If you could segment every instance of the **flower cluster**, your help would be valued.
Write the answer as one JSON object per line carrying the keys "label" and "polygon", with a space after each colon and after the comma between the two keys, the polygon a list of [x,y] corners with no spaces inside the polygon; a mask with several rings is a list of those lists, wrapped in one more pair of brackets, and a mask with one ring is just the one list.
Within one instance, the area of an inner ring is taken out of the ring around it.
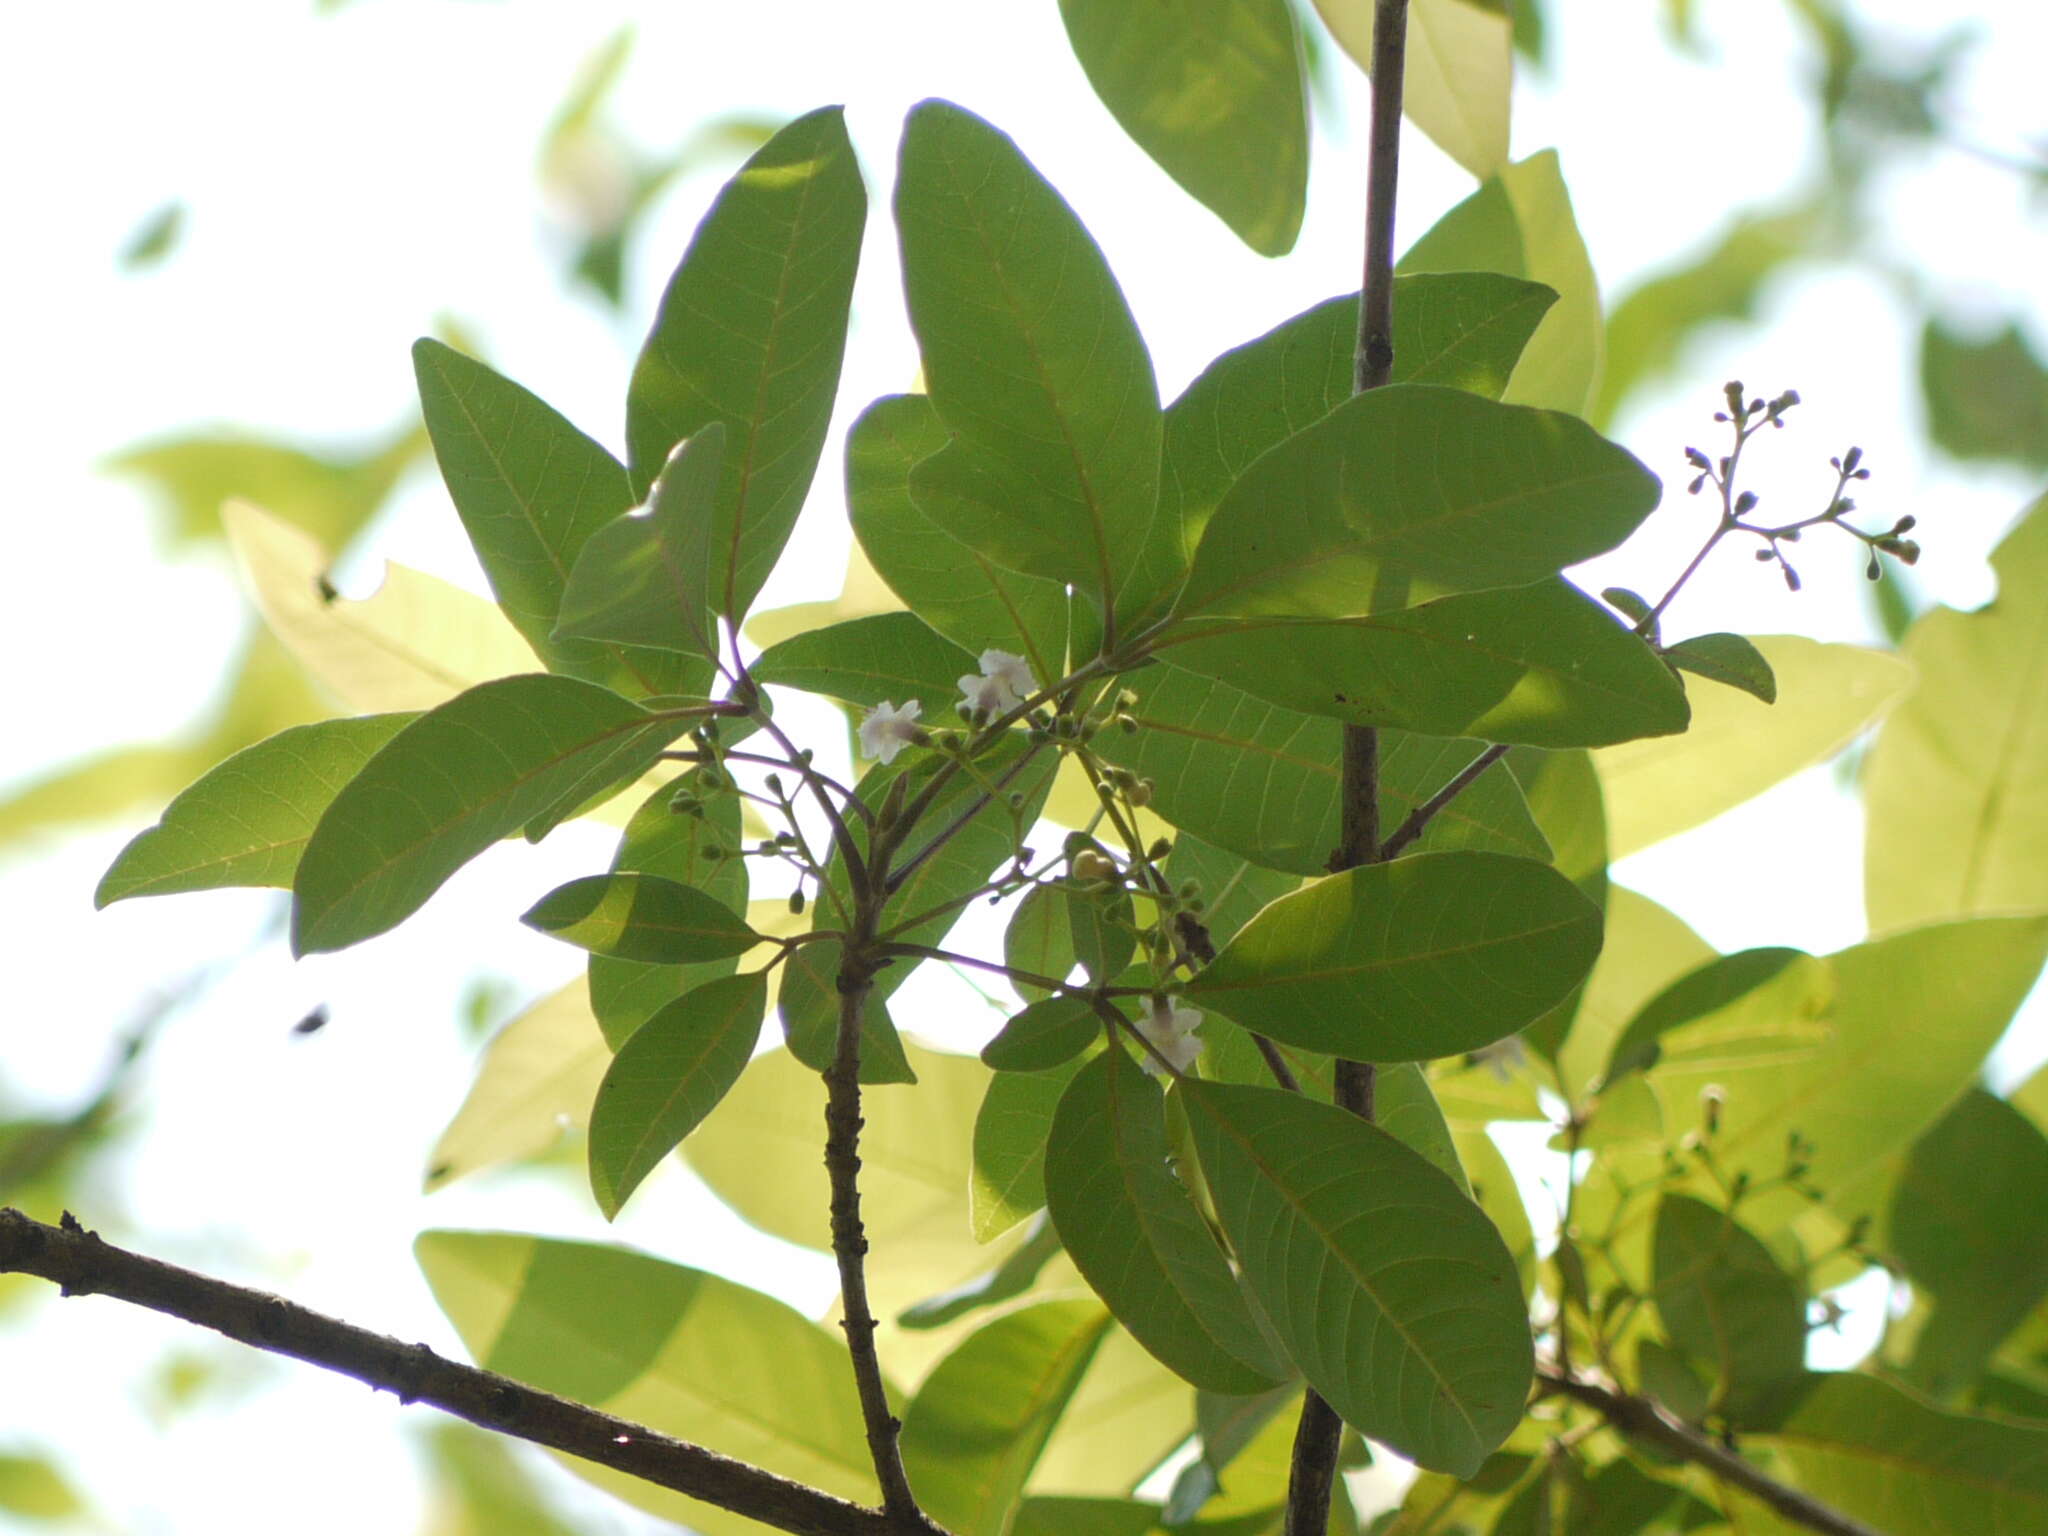
{"label": "flower cluster", "polygon": [[[1184,1072],[1192,1066],[1206,1043],[1194,1034],[1203,1019],[1201,1010],[1176,1005],[1172,999],[1164,995],[1153,995],[1149,1012],[1137,1022],[1136,1029],[1159,1053],[1175,1072]],[[1145,1063],[1146,1070],[1156,1072],[1160,1069],[1159,1060],[1148,1058]]]}

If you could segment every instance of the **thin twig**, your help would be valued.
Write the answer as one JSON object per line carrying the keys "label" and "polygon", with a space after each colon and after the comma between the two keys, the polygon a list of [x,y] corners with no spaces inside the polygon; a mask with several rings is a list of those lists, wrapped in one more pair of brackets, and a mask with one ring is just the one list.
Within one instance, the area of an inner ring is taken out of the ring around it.
{"label": "thin twig", "polygon": [[1380,861],[1392,860],[1420,837],[1434,817],[1475,782],[1485,771],[1503,758],[1510,749],[1508,744],[1496,743],[1487,747],[1437,792],[1411,812],[1380,847]]}
{"label": "thin twig", "polygon": [[1883,1536],[1875,1528],[1842,1514],[1813,1497],[1773,1479],[1752,1464],[1693,1427],[1677,1419],[1651,1398],[1617,1392],[1586,1378],[1555,1368],[1543,1367],[1537,1372],[1542,1388],[1592,1408],[1623,1434],[1704,1468],[1715,1480],[1742,1489],[1791,1522],[1829,1536]]}
{"label": "thin twig", "polygon": [[12,1209],[0,1209],[0,1273],[24,1273],[55,1282],[66,1297],[102,1295],[205,1327],[255,1348],[305,1361],[392,1393],[404,1403],[422,1402],[492,1431],[571,1454],[801,1536],[907,1536],[918,1529],[885,1512],[871,1510],[635,1423],[490,1372],[445,1359],[423,1344],[409,1344],[306,1309],[287,1300],[178,1267],[108,1244],[66,1214],[63,1226],[48,1226]]}
{"label": "thin twig", "polygon": [[[1376,0],[1373,32],[1365,253],[1353,382],[1355,394],[1379,387],[1390,379],[1394,357],[1392,316],[1395,225],[1408,0]],[[1284,1536],[1324,1536],[1344,1429],[1338,1415],[1312,1388],[1306,1395],[1292,1454]],[[1372,727],[1345,726],[1343,736],[1340,797],[1341,839],[1329,863],[1333,873],[1386,858],[1379,836],[1379,739]],[[1340,1060],[1335,1067],[1335,1098],[1339,1105],[1370,1120],[1373,1114],[1374,1070],[1372,1064]]]}
{"label": "thin twig", "polygon": [[[859,1138],[863,1123],[859,1077],[864,1010],[872,985],[871,962],[859,952],[873,942],[870,936],[864,942],[848,942],[839,977],[840,1005],[833,1062],[824,1076],[827,1090],[825,1158],[830,1182],[830,1220],[832,1244],[839,1275],[842,1310],[841,1326],[847,1339],[870,1454],[881,1490],[883,1510],[908,1531],[937,1531],[918,1506],[900,1455],[900,1422],[891,1408],[874,1341],[877,1324],[868,1299],[864,1263],[868,1246],[860,1213]],[[864,913],[863,927],[872,932],[872,913]]]}

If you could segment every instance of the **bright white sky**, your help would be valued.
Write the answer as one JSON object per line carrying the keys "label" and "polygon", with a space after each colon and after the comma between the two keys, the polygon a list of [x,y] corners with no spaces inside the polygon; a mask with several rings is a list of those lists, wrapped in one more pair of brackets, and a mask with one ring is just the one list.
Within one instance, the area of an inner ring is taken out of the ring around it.
{"label": "bright white sky", "polygon": [[[746,5],[363,0],[332,19],[277,0],[22,7],[0,60],[0,174],[10,231],[0,303],[12,583],[0,624],[9,666],[0,786],[193,718],[245,615],[220,557],[161,558],[153,509],[94,465],[114,448],[200,423],[238,423],[340,444],[384,432],[408,408],[408,343],[448,312],[481,335],[494,361],[616,447],[633,342],[716,181],[702,176],[674,189],[634,254],[628,322],[561,293],[562,243],[548,228],[533,179],[534,148],[576,65],[625,19],[640,26],[619,106],[644,144],[667,146],[707,116],[845,102],[879,213],[903,111],[923,95],[949,95],[1008,130],[1086,219],[1125,284],[1170,396],[1214,353],[1357,281],[1362,81],[1346,74],[1348,121],[1325,122],[1301,249],[1277,264],[1251,256],[1132,149],[1087,91],[1051,5],[772,0]],[[274,940],[245,956],[276,904],[241,892],[91,910],[90,889],[131,824],[58,841],[0,866],[0,929],[10,936],[0,1053],[9,1098],[68,1105],[96,1076],[117,1026],[154,984],[212,956],[234,962],[226,981],[157,1043],[132,1144],[99,1215],[125,1208],[164,1256],[234,1275],[293,1265],[285,1286],[307,1303],[460,1352],[411,1266],[410,1236],[425,1225],[513,1225],[577,1236],[604,1230],[589,1204],[536,1181],[477,1181],[429,1199],[416,1195],[426,1150],[466,1088],[473,1053],[449,1025],[479,945],[520,996],[566,980],[574,956],[513,923],[535,894],[607,857],[608,839],[584,828],[480,861],[402,933],[294,967]],[[411,1529],[420,1497],[394,1403],[308,1369],[261,1366],[262,1411],[201,1411],[155,1438],[130,1393],[179,1328],[111,1304],[54,1304],[4,1336],[0,1442],[56,1441],[119,1530],[274,1530],[281,1507],[306,1536]],[[1813,163],[1803,48],[1774,5],[1702,6],[1714,57],[1688,63],[1661,41],[1652,5],[1557,5],[1556,74],[1519,89],[1516,154],[1559,146],[1593,259],[1610,294],[1712,238],[1725,210],[1797,188]],[[1765,493],[1820,497],[1828,454],[1860,441],[1877,469],[1865,505],[1921,519],[1921,586],[1960,607],[1991,595],[1984,553],[2034,490],[2016,476],[1944,465],[1922,449],[1910,323],[1880,275],[1783,282],[1758,328],[1703,347],[1683,391],[1648,403],[1620,426],[1622,440],[1670,480],[1728,376],[1808,401],[1759,469]],[[1634,859],[1622,873],[1727,948],[1770,941],[1826,950],[1860,938],[1857,812],[1818,770],[1705,830]],[[1935,274],[1940,302],[1963,317],[2038,308],[2048,237],[2013,177],[1958,154],[1929,154],[1883,187],[1899,262]],[[2037,77],[2048,13],[1996,0],[1938,8],[1888,0],[1859,7],[1911,37],[1976,18],[1992,39],[1965,73],[1973,136],[2009,148],[2043,131]],[[1743,558],[1713,566],[1679,604],[1672,628],[1867,636],[1857,563],[1846,549],[1795,600]],[[912,378],[888,223],[871,225],[844,399],[853,407]],[[740,1238],[732,1223],[673,1177],[640,1198],[612,1232],[654,1250],[703,1263]],[[477,581],[437,481],[422,475],[371,541],[379,554]],[[1695,506],[1682,498],[1594,578],[1659,588],[1700,537]],[[814,556],[769,592],[779,602],[837,588],[836,436],[800,548]],[[1463,173],[1411,134],[1404,165],[1403,242],[1470,189]],[[172,197],[190,205],[186,239],[166,267],[124,278],[114,257],[143,216]],[[749,1279],[812,1306],[823,1296],[823,1263],[786,1255]],[[290,1040],[291,1022],[324,999],[336,1022],[315,1040]],[[639,1528],[605,1504],[591,1530]]]}

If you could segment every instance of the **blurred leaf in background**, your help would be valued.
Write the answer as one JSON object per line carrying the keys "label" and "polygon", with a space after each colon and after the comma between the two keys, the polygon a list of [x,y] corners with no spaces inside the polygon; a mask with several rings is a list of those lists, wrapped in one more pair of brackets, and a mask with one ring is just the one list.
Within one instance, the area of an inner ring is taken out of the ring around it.
{"label": "blurred leaf in background", "polygon": [[1973,340],[1948,327],[1938,318],[1929,318],[1921,336],[1920,371],[1930,437],[1942,450],[1959,459],[2008,461],[2033,470],[2048,469],[2048,371],[2016,321],[1985,340]]}

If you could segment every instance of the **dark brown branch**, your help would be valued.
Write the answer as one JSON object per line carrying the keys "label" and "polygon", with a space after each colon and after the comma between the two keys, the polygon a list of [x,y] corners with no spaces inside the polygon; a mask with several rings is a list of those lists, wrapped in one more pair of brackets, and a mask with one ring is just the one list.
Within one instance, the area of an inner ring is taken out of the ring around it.
{"label": "dark brown branch", "polygon": [[[841,1327],[846,1334],[870,1453],[881,1490],[883,1509],[899,1531],[939,1533],[939,1528],[923,1515],[910,1486],[898,1446],[901,1424],[891,1408],[874,1341],[877,1324],[868,1299],[864,1263],[868,1245],[860,1213],[859,1138],[863,1124],[859,1078],[864,1013],[872,985],[872,962],[861,952],[867,945],[849,943],[839,976],[840,1004],[833,1062],[824,1076],[827,1091],[825,1156],[830,1184],[830,1221],[833,1250],[838,1269],[842,1307]],[[864,913],[863,928],[872,933],[872,916]]]}
{"label": "dark brown branch", "polygon": [[[1392,313],[1395,226],[1408,0],[1376,0],[1373,32],[1365,252],[1353,388],[1358,394],[1389,382],[1394,360]],[[1324,1536],[1341,1443],[1343,1423],[1313,1389],[1307,1394],[1292,1454],[1284,1536]],[[1379,740],[1375,728],[1348,725],[1343,733],[1340,797],[1341,833],[1329,866],[1334,872],[1380,861],[1389,856],[1381,846],[1379,823]],[[1372,1119],[1375,1081],[1372,1064],[1340,1060],[1336,1065],[1335,1098],[1340,1106]]]}
{"label": "dark brown branch", "polygon": [[1700,1431],[1675,1418],[1652,1399],[1614,1391],[1592,1381],[1548,1366],[1537,1371],[1541,1387],[1593,1409],[1624,1435],[1701,1467],[1718,1481],[1743,1490],[1786,1519],[1827,1536],[1883,1536],[1876,1529],[1844,1515],[1808,1495],[1779,1482]]}
{"label": "dark brown branch", "polygon": [[1431,797],[1416,808],[1384,842],[1380,851],[1381,860],[1391,860],[1419,838],[1436,815],[1468,788],[1489,768],[1502,759],[1510,749],[1507,744],[1497,743],[1489,746]]}
{"label": "dark brown branch", "polygon": [[926,1529],[884,1511],[871,1510],[579,1403],[531,1388],[504,1376],[445,1359],[423,1344],[408,1344],[312,1311],[281,1298],[212,1278],[108,1244],[66,1214],[62,1227],[48,1226],[10,1208],[0,1209],[0,1273],[30,1274],[56,1283],[67,1297],[102,1295],[215,1330],[236,1341],[350,1376],[405,1403],[423,1402],[489,1430],[565,1452],[801,1536],[906,1536]]}

